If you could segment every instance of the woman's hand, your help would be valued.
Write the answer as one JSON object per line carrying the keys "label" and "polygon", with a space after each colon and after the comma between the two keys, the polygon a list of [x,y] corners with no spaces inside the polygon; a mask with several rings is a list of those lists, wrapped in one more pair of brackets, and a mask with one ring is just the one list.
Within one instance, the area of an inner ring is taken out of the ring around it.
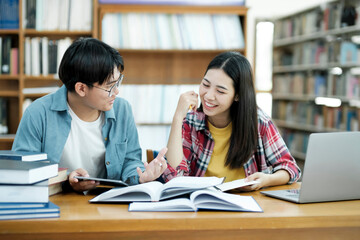
{"label": "woman's hand", "polygon": [[251,175],[246,178],[246,181],[252,181],[256,180],[259,182],[249,186],[246,186],[239,189],[242,191],[253,191],[258,190],[264,187],[266,187],[280,185],[287,184],[290,179],[290,174],[285,170],[279,170],[272,174],[266,174],[261,172],[257,172]]}
{"label": "woman's hand", "polygon": [[79,181],[79,179],[74,178],[74,176],[78,176],[89,177],[89,175],[87,171],[81,168],[75,170],[69,174],[69,183],[70,185],[73,189],[74,190],[79,192],[89,190],[95,188],[100,183],[97,181],[89,180],[85,180]]}
{"label": "woman's hand", "polygon": [[198,94],[193,91],[182,93],[179,99],[177,107],[175,112],[174,117],[182,122],[189,110],[195,110],[198,105]]}
{"label": "woman's hand", "polygon": [[139,183],[143,183],[155,180],[156,179],[161,176],[161,175],[165,170],[167,168],[167,164],[164,158],[164,156],[167,152],[167,148],[163,148],[159,153],[156,158],[149,163],[149,165],[146,161],[144,164],[145,168],[145,170],[143,173],[139,167],[137,167],[137,171],[139,176]]}

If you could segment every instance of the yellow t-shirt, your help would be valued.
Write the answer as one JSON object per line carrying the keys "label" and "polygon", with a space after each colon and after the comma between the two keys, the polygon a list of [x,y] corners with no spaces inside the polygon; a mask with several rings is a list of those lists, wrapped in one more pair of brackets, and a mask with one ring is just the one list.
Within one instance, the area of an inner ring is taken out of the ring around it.
{"label": "yellow t-shirt", "polygon": [[244,168],[242,167],[238,169],[231,169],[225,165],[226,159],[230,144],[230,140],[232,129],[232,122],[224,128],[217,128],[208,121],[209,130],[215,142],[213,152],[207,169],[204,175],[207,176],[226,177],[225,182],[232,181],[238,179],[245,178]]}

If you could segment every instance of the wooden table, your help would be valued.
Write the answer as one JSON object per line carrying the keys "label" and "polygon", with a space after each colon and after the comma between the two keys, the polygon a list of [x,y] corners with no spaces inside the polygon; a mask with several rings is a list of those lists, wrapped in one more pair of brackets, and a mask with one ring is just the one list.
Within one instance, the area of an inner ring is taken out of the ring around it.
{"label": "wooden table", "polygon": [[[85,196],[75,193],[61,194],[50,197],[51,201],[60,206],[61,212],[61,218],[0,221],[0,239],[117,239],[180,239],[184,240],[193,239],[306,239],[360,239],[360,200],[309,204],[296,204],[264,196],[258,192],[246,193],[241,195],[252,195],[263,209],[264,213],[232,212],[213,212],[209,211],[189,212],[128,212],[128,204],[91,204],[87,201],[95,196]],[[299,188],[299,183],[285,186],[269,188],[270,190],[292,188]]]}

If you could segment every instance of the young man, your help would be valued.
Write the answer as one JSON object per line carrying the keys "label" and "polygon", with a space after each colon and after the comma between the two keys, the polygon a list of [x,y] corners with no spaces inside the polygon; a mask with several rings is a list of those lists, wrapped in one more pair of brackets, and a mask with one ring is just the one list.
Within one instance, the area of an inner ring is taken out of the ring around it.
{"label": "young man", "polygon": [[119,93],[118,88],[124,77],[122,73],[124,69],[123,59],[117,51],[99,40],[90,38],[84,38],[76,41],[68,48],[63,57],[59,69],[59,76],[64,85],[56,92],[38,99],[27,108],[20,122],[12,149],[17,150],[47,152],[49,160],[69,169],[69,182],[72,188],[77,191],[82,191],[94,188],[99,183],[94,181],[79,181],[73,176],[88,176],[122,180],[130,184],[136,184],[154,180],[161,175],[167,166],[164,156],[166,149],[162,150],[156,159],[149,164],[141,162],[141,149],[139,145],[137,131],[130,106],[126,100],[115,97]]}

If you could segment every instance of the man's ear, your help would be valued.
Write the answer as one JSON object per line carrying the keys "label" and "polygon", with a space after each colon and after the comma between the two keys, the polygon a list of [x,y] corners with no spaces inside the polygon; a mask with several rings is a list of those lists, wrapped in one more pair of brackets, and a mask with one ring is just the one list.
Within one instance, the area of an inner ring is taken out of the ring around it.
{"label": "man's ear", "polygon": [[239,101],[239,96],[237,94],[234,99],[234,101]]}
{"label": "man's ear", "polygon": [[75,85],[75,91],[80,97],[84,97],[87,93],[88,90],[88,86],[86,84],[79,82],[78,81]]}

